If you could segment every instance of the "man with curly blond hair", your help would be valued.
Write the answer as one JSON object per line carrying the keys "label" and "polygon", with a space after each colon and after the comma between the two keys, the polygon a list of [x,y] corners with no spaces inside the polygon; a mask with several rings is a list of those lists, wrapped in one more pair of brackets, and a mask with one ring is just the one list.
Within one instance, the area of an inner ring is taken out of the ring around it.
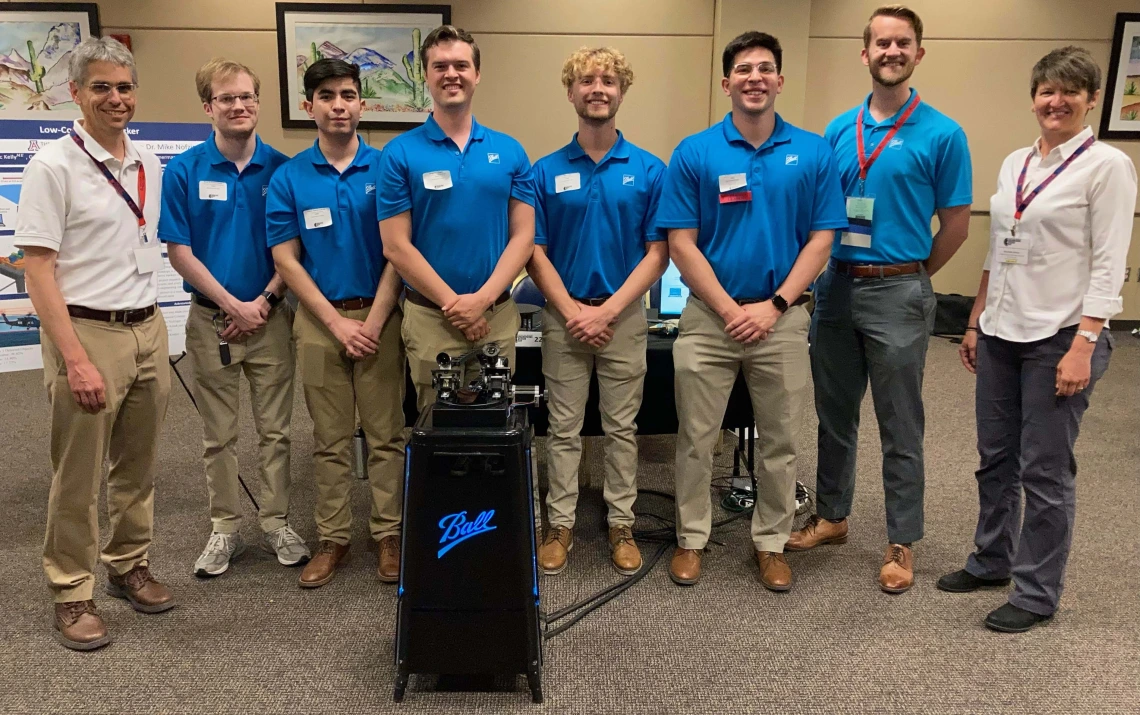
{"label": "man with curly blond hair", "polygon": [[660,159],[626,141],[616,126],[616,115],[634,76],[623,54],[611,48],[581,48],[565,62],[561,80],[579,117],[579,129],[569,144],[535,163],[536,208],[535,250],[527,269],[547,300],[543,316],[542,359],[550,413],[548,439],[549,491],[547,497],[548,526],[538,553],[539,564],[548,575],[563,571],[573,539],[581,446],[580,436],[592,371],[597,371],[606,458],[604,495],[608,508],[609,539],[613,567],[627,576],[641,569],[642,559],[631,532],[636,491],[637,452],[635,419],[641,404],[646,364],[647,325],[642,297],[668,264],[667,243],[653,230],[665,167]]}

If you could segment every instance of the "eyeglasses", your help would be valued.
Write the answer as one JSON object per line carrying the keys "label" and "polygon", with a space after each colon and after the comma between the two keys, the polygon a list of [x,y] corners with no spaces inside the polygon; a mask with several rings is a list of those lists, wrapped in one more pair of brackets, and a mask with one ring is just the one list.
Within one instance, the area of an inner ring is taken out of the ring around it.
{"label": "eyeglasses", "polygon": [[108,96],[114,89],[122,97],[128,98],[133,96],[138,86],[136,83],[122,83],[112,84],[104,82],[94,82],[86,86],[88,90],[97,97],[103,97]]}
{"label": "eyeglasses", "polygon": [[212,101],[217,103],[221,108],[230,108],[234,106],[235,102],[239,101],[246,107],[251,107],[255,106],[259,103],[259,99],[258,95],[251,93],[243,93],[238,95],[223,94],[211,97]]}
{"label": "eyeglasses", "polygon": [[762,75],[774,75],[778,74],[778,69],[775,64],[765,62],[756,64],[748,63],[739,63],[733,66],[732,71],[733,74],[741,77],[746,77],[751,76],[754,70],[759,72]]}

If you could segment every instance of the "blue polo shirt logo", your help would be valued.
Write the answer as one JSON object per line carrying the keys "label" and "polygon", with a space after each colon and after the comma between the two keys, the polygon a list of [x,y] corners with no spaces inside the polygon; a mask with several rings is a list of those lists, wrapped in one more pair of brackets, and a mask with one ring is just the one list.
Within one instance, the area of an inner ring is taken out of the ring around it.
{"label": "blue polo shirt logo", "polygon": [[262,191],[261,193],[262,197],[266,197],[268,193],[268,188],[269,188],[268,184],[266,184],[262,186]]}
{"label": "blue polo shirt logo", "polygon": [[900,138],[892,138],[888,145],[888,148],[893,149],[898,149],[902,147],[904,143],[904,140]]}
{"label": "blue polo shirt logo", "polygon": [[787,154],[785,158],[785,165],[798,165],[799,161],[799,154]]}
{"label": "blue polo shirt logo", "polygon": [[634,175],[628,174],[623,174],[622,181],[623,186],[634,186],[635,180]]}
{"label": "blue polo shirt logo", "polygon": [[491,164],[500,164],[500,155],[497,153],[488,153],[487,156],[488,162]]}
{"label": "blue polo shirt logo", "polygon": [[365,183],[365,195],[373,195],[375,192],[375,183]]}

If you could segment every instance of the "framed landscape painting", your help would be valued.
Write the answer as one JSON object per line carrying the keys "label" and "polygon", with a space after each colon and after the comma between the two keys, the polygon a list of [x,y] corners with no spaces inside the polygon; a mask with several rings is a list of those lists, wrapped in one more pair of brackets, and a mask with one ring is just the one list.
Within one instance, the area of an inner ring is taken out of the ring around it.
{"label": "framed landscape painting", "polygon": [[342,59],[360,67],[362,90],[361,129],[408,129],[422,124],[431,113],[432,101],[425,83],[425,70],[419,58],[419,48],[423,38],[440,25],[450,23],[450,5],[425,5],[276,3],[282,114],[282,127],[287,128],[315,128],[302,106],[305,99],[302,78],[313,62],[326,58]]}
{"label": "framed landscape painting", "polygon": [[0,4],[0,119],[68,120],[80,117],[80,110],[69,95],[68,66],[72,51],[85,39],[99,36],[98,6],[94,3],[49,3],[12,2]]}
{"label": "framed landscape painting", "polygon": [[1116,17],[1115,28],[1105,91],[1103,95],[1103,105],[1099,138],[1103,140],[1140,140],[1140,13],[1118,13]]}

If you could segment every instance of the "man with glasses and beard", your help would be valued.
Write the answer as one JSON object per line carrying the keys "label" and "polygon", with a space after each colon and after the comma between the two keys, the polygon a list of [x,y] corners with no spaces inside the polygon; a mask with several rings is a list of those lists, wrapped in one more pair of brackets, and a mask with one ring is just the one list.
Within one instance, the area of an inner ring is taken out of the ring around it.
{"label": "man with glasses and beard", "polygon": [[[893,4],[874,11],[864,32],[863,63],[870,68],[872,91],[864,102],[833,120],[824,134],[834,151],[846,200],[848,228],[836,232],[829,268],[817,282],[811,344],[812,369],[818,418],[817,512],[802,529],[793,533],[786,548],[794,552],[846,541],[854,492],[859,410],[869,379],[881,436],[888,544],[879,574],[880,588],[887,593],[902,593],[914,585],[912,543],[923,537],[924,466],[923,461],[924,413],[921,391],[929,332],[933,329],[936,303],[929,277],[946,264],[967,238],[972,197],[970,158],[965,134],[958,124],[922,101],[908,81],[924,55],[921,19],[909,8]],[[938,215],[939,231],[931,236],[931,219]]]}
{"label": "man with glasses and beard", "polygon": [[199,578],[222,575],[245,547],[240,531],[242,516],[237,454],[239,383],[243,373],[247,379],[260,448],[259,517],[263,548],[275,554],[282,565],[291,566],[309,561],[309,549],[287,523],[290,487],[290,423],[292,414],[294,365],[292,333],[293,311],[282,299],[285,284],[276,272],[265,234],[265,198],[272,174],[289,158],[262,142],[257,133],[260,81],[249,67],[224,59],[213,59],[196,74],[196,89],[215,132],[203,143],[172,159],[164,175],[159,238],[168,244],[170,263],[184,279],[193,301],[186,324],[186,348],[194,364],[195,399],[203,421],[204,460],[213,531],[192,570]]}

